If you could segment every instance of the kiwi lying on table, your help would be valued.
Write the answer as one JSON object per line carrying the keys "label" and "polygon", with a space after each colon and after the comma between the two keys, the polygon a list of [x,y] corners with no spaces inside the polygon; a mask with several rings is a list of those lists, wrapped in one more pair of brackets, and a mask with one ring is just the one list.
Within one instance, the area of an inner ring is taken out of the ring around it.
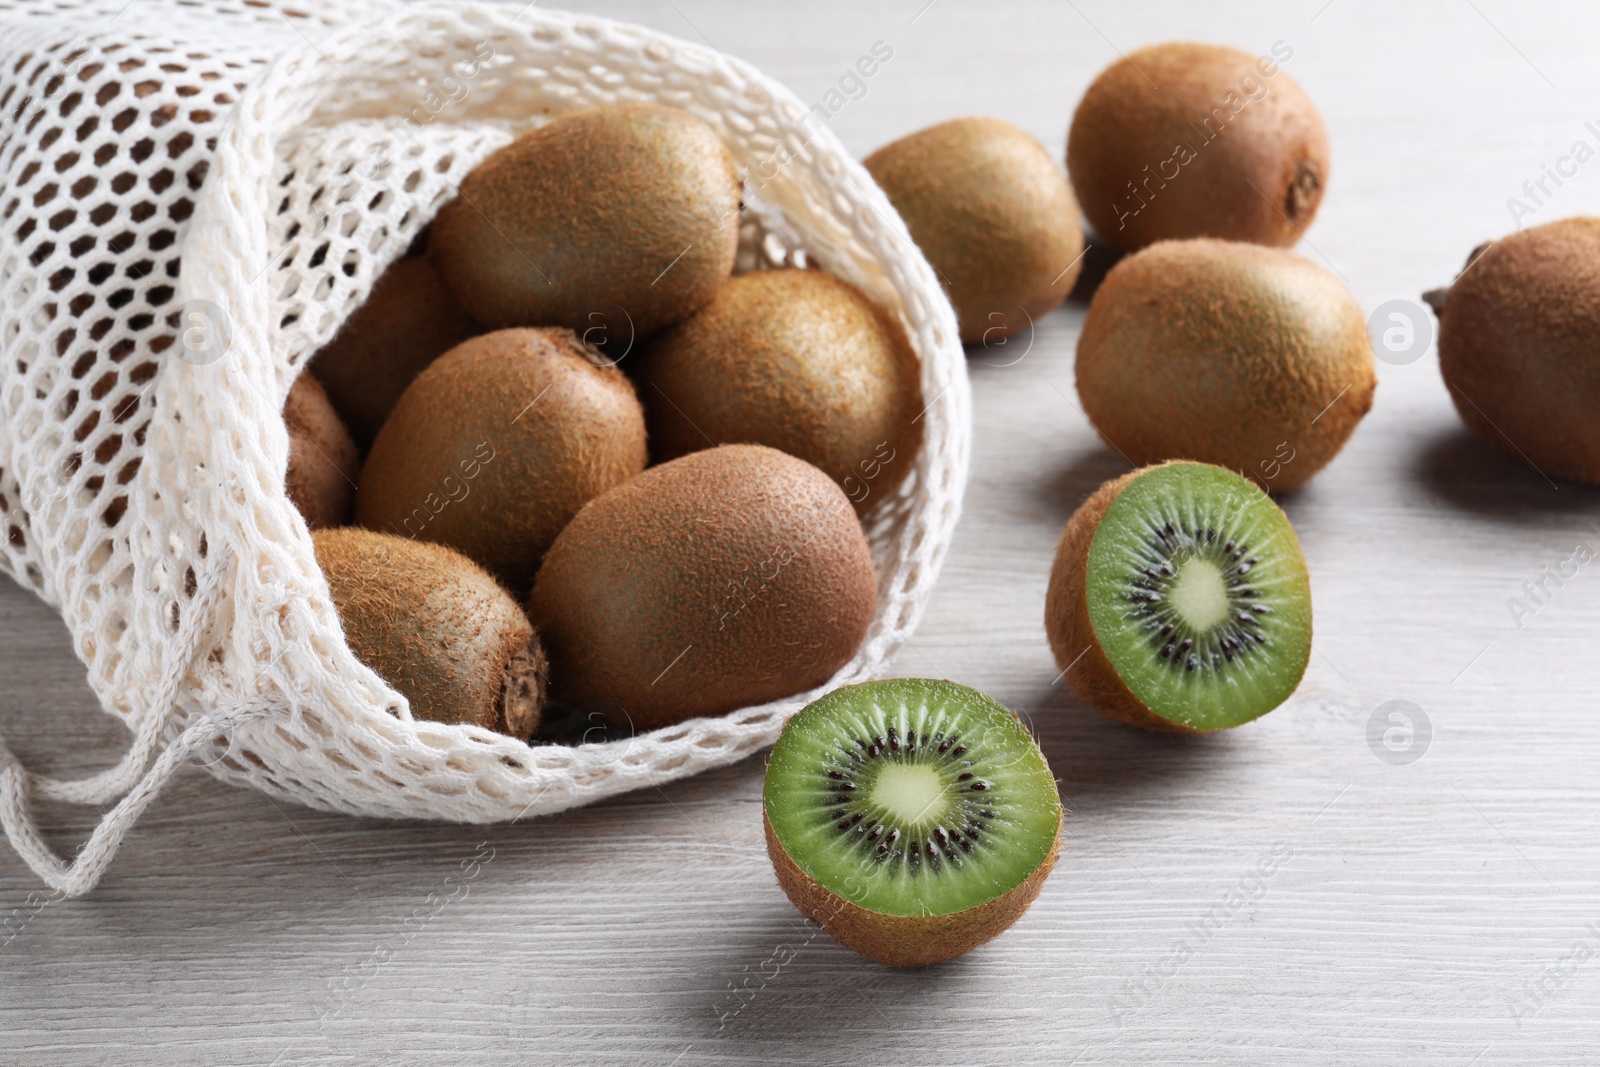
{"label": "kiwi lying on table", "polygon": [[1072,690],[1088,704],[1117,721],[1157,731],[1192,733],[1230,728],[1259,717],[1283,703],[1297,687],[1310,657],[1312,624],[1309,578],[1297,538],[1283,511],[1256,485],[1215,465],[1173,462],[1135,470],[1102,486],[1074,513],[1058,546],[1048,585],[1044,622],[1054,656]]}
{"label": "kiwi lying on table", "polygon": [[1109,273],[1091,301],[1077,347],[1076,386],[1087,418],[1107,443],[1136,465],[1181,458],[1213,463],[1244,474],[1274,492],[1295,489],[1333,459],[1371,407],[1377,378],[1363,311],[1348,289],[1331,273],[1293,253],[1241,242],[1200,239],[1159,242],[1122,260]]}
{"label": "kiwi lying on table", "polygon": [[762,800],[767,845],[779,882],[793,903],[837,940],[872,960],[895,966],[923,966],[959,956],[1010,927],[1037,896],[1058,857],[1062,809],[1056,785],[1042,754],[1015,714],[973,689],[943,681],[895,679],[842,687],[808,705],[787,723],[768,761]]}
{"label": "kiwi lying on table", "polygon": [[1331,171],[1328,136],[1320,115],[1304,91],[1280,67],[1293,53],[1280,43],[1270,56],[1256,57],[1225,46],[1173,41],[1137,50],[1108,67],[1092,82],[1073,115],[1066,158],[1073,183],[1098,240],[1128,252],[1166,238],[1215,237],[1278,246],[1293,245],[1316,216]]}
{"label": "kiwi lying on table", "polygon": [[967,117],[940,123],[880,148],[862,161],[907,225],[911,236],[938,275],[956,311],[962,342],[992,344],[1023,329],[1062,302],[1072,289],[1080,272],[1084,241],[1077,202],[1061,168],[1034,137],[1010,123],[987,117]]}
{"label": "kiwi lying on table", "polygon": [[1600,485],[1600,281],[1600,218],[1578,217],[1529,228],[1477,248],[1454,284],[1438,298],[1440,370],[1461,418],[1473,434],[1549,476]]}

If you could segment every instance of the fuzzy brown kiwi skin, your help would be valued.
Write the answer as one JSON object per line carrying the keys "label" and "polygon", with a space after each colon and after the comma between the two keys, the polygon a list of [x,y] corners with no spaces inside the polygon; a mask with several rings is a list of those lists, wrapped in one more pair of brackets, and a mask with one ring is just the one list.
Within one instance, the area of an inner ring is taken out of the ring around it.
{"label": "fuzzy brown kiwi skin", "polygon": [[564,325],[583,332],[602,318],[609,335],[646,335],[703,307],[731,272],[736,252],[740,187],[731,158],[711,126],[684,111],[654,104],[631,103],[604,106],[568,115],[526,133],[487,158],[460,183],[460,196],[440,209],[430,237],[429,254],[445,280],[471,314],[490,327]]}
{"label": "fuzzy brown kiwi skin", "polygon": [[880,964],[905,968],[937,964],[959,956],[996,937],[1014,924],[1035,900],[1059,857],[1060,827],[1048,855],[1022,883],[1000,896],[960,912],[933,916],[893,916],[869,911],[848,901],[811,879],[786,853],[764,811],[763,819],[767,849],[781,887],[799,911],[814,921],[841,944]]}
{"label": "fuzzy brown kiwi skin", "polygon": [[1031,322],[1060,304],[1072,290],[1080,271],[1084,241],[1077,202],[1059,166],[1033,136],[1009,123],[993,118],[969,117],[944,122],[883,146],[862,161],[905,222],[912,237],[946,285],[958,317],[961,338],[964,343],[992,342],[1028,327]]}
{"label": "fuzzy brown kiwi skin", "polygon": [[486,567],[519,596],[525,593],[542,557],[561,530],[586,502],[644,470],[646,459],[644,415],[628,379],[565,329],[507,329],[473,338],[435,360],[407,389],[376,439],[364,469],[356,504],[357,523],[368,528],[450,545]]}
{"label": "fuzzy brown kiwi skin", "polygon": [[537,577],[527,606],[551,656],[555,698],[644,730],[786,697],[824,683],[855,654],[875,614],[876,585],[868,542],[845,494],[822,471],[792,456],[758,445],[723,445],[660,465],[588,503],[555,540]]}
{"label": "fuzzy brown kiwi skin", "polygon": [[294,380],[282,411],[289,434],[289,455],[284,489],[311,529],[338,526],[348,522],[360,467],[359,451],[320,382],[305,370]]}
{"label": "fuzzy brown kiwi skin", "polygon": [[444,723],[476,725],[526,740],[536,731],[546,694],[548,667],[539,639],[519,606],[484,570],[450,548],[354,528],[314,531],[313,544],[352,652],[408,699],[415,718]]}
{"label": "fuzzy brown kiwi skin", "polygon": [[1136,465],[1183,458],[1212,463],[1240,473],[1272,492],[1292,491],[1334,458],[1372,405],[1377,378],[1362,308],[1334,276],[1293,253],[1239,242],[1198,239],[1160,242],[1123,259],[1111,270],[1091,301],[1077,349],[1077,385],[1085,413],[1106,441]]}
{"label": "fuzzy brown kiwi skin", "polygon": [[902,329],[851,285],[817,270],[766,270],[730,278],[709,306],[657,335],[644,351],[639,374],[652,454],[661,461],[724,443],[764,444],[808,461],[839,483],[860,513],[889,496],[913,466],[921,435],[916,419],[922,408],[918,360]]}
{"label": "fuzzy brown kiwi skin", "polygon": [[[1328,137],[1319,113],[1299,85],[1280,69],[1266,77],[1259,58],[1231,48],[1190,42],[1171,42],[1139,50],[1111,65],[1094,80],[1077,107],[1068,138],[1067,163],[1076,191],[1098,239],[1127,252],[1163,239],[1209,236],[1284,247],[1294,244],[1315,217],[1331,170]],[[1240,89],[1246,77],[1267,88],[1265,95],[1250,99]],[[1218,134],[1215,107],[1226,120]],[[1247,100],[1236,110],[1227,105]],[[1177,153],[1186,147],[1193,158]]]}
{"label": "fuzzy brown kiwi skin", "polygon": [[1104,516],[1125,487],[1151,467],[1129,472],[1100,486],[1073,514],[1057,547],[1046,596],[1045,625],[1053,655],[1071,689],[1084,702],[1114,721],[1156,732],[1197,734],[1202,732],[1152,713],[1123,683],[1098,642],[1089,617],[1086,587],[1088,554],[1094,534]]}
{"label": "fuzzy brown kiwi skin", "polygon": [[485,330],[465,311],[425,257],[414,257],[392,264],[376,282],[367,300],[346,319],[336,336],[314,357],[311,365],[359,447],[368,450],[381,426],[411,381],[431,362],[448,350]]}
{"label": "fuzzy brown kiwi skin", "polygon": [[1472,258],[1451,287],[1440,309],[1439,358],[1442,375],[1464,424],[1478,437],[1549,476],[1600,485],[1600,367],[1600,225],[1600,218],[1578,217],[1529,228],[1493,242]]}

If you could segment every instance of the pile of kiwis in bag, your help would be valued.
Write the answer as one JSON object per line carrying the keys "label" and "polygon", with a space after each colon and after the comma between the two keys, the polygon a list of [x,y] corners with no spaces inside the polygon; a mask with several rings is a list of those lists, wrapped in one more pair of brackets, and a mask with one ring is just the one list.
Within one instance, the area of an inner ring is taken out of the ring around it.
{"label": "pile of kiwis in bag", "polygon": [[919,444],[920,364],[899,322],[850,284],[816,270],[757,270],[733,277],[742,189],[728,152],[710,125],[680,109],[635,102],[572,113],[522,135],[476,166],[431,224],[425,252],[394,264],[292,387],[285,410],[292,443],[285,488],[304,514],[352,651],[407,698],[415,717],[534,736],[547,700],[601,713],[625,728],[643,730],[767,701],[820,685],[853,657],[875,615],[878,584],[861,516],[896,491],[912,468]]}
{"label": "pile of kiwis in bag", "polygon": [[[711,127],[679,110],[634,103],[571,114],[522,136],[474,170],[434,222],[425,253],[394,265],[293,389],[284,415],[294,433],[286,486],[315,531],[316,549],[354,652],[408,697],[415,715],[532,736],[547,698],[649,728],[793,694],[824,682],[855,653],[874,615],[876,576],[859,517],[904,481],[918,448],[919,365],[898,322],[845,282],[812,270],[755,271],[732,277],[741,182]],[[1259,57],[1217,46],[1174,42],[1137,51],[1099,74],[1072,117],[1064,172],[1034,137],[996,118],[957,118],[886,145],[863,161],[947,289],[964,343],[991,345],[1028,328],[1074,290],[1087,252],[1080,203],[1097,243],[1120,257],[1093,292],[1076,353],[1077,392],[1088,421],[1135,469],[1097,489],[1070,519],[1054,558],[1043,621],[1062,676],[1086,704],[1128,725],[1186,734],[1235,727],[1280,706],[1300,683],[1311,651],[1310,583],[1295,532],[1271,495],[1299,487],[1337,455],[1371,405],[1377,381],[1365,314],[1337,276],[1288,251],[1316,215],[1330,176],[1328,136],[1309,98],[1281,69],[1287,48]],[[1008,928],[1035,897],[1059,854],[1061,802],[1042,753],[1011,712],[971,688],[914,678],[843,687],[814,702],[787,725],[768,766],[763,807],[769,855],[791,900],[843,943],[882,963],[919,966],[956,956]],[[1441,315],[1441,370],[1468,427],[1545,472],[1600,484],[1600,220],[1575,218],[1480,247],[1451,288],[1429,295]]]}

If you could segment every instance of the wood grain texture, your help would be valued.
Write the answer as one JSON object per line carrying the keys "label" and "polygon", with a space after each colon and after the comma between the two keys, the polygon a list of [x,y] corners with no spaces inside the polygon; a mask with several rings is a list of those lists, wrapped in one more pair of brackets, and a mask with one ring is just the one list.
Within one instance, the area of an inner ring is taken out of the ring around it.
{"label": "wood grain texture", "polygon": [[[358,820],[285,806],[187,772],[153,808],[89,899],[32,906],[33,875],[0,851],[0,1023],[0,1063],[29,1065],[657,1063],[1358,1064],[1592,1064],[1600,1037],[1600,841],[1598,835],[1600,569],[1586,567],[1518,628],[1506,601],[1582,542],[1600,548],[1600,492],[1550,484],[1464,435],[1438,377],[1435,356],[1381,368],[1375,407],[1342,456],[1285,504],[1308,552],[1317,614],[1316,653],[1301,692],[1284,708],[1227,736],[1164,739],[1123,729],[1080,707],[1055,679],[1041,618],[1054,541],[1077,503],[1127,464],[1099,442],[1076,405],[1071,363],[1084,305],[1070,302],[1026,336],[971,358],[978,427],[966,514],[933,606],[896,669],[974,684],[1028,715],[1061,782],[1069,809],[1065,852],[1036,905],[1011,932],[950,966],[904,974],[868,964],[809,928],[779,891],[761,845],[760,759],[545,821],[488,829]],[[1117,51],[1177,36],[1219,41],[1259,54],[1281,39],[1295,49],[1285,68],[1323,109],[1334,149],[1328,199],[1301,252],[1341,274],[1368,310],[1448,280],[1475,243],[1513,228],[1507,203],[1600,121],[1599,12],[1581,5],[1297,0],[1294,4],[859,2],[757,5],[721,0],[607,0],[579,6],[716,44],[818,101],[878,39],[895,53],[831,124],[857,154],[955,114],[995,114],[1034,132],[1058,158],[1076,97]],[[95,705],[62,625],[24,590],[0,587],[0,731],[29,764],[68,774],[110,764],[126,737]],[[1434,734],[1424,757],[1407,767],[1379,761],[1365,739],[1373,709],[1399,698],[1424,708]],[[1600,162],[1589,162],[1543,195],[1531,222],[1600,210]],[[81,842],[93,814],[54,806],[44,813],[62,848]]]}

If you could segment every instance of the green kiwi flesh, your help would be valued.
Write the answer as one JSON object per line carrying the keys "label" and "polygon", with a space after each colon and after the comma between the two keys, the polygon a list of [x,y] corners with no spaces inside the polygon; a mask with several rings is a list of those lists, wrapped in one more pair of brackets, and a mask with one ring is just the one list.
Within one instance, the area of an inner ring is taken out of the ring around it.
{"label": "green kiwi flesh", "polygon": [[545,699],[547,666],[539,639],[520,607],[486,572],[459,553],[445,547],[355,528],[314,531],[313,545],[350,648],[361,661],[407,698],[414,718],[450,724],[471,724],[526,739],[536,731]]}
{"label": "green kiwi flesh", "polygon": [[1257,485],[1219,467],[1190,462],[1173,462],[1132,472],[1103,486],[1074,514],[1058,549],[1047,594],[1046,623],[1055,657],[1069,684],[1088,704],[1121,721],[1158,730],[1199,732],[1230,728],[1259,717],[1283,703],[1298,686],[1310,657],[1312,624],[1309,579],[1296,535],[1283,512]]}
{"label": "green kiwi flesh", "polygon": [[789,721],[770,755],[763,794],[768,846],[781,884],[797,907],[842,943],[879,962],[901,966],[936,963],[969,950],[1008,928],[1031,903],[1058,856],[1062,811],[1057,787],[1040,749],[1013,713],[976,690],[943,681],[894,679],[844,687],[815,700]]}
{"label": "green kiwi flesh", "polygon": [[656,336],[642,355],[639,376],[652,453],[659,459],[670,459],[720,443],[763,444],[806,460],[834,479],[861,513],[888,496],[913,466],[921,434],[915,420],[922,410],[918,360],[900,328],[854,287],[821,271],[760,270],[731,278],[707,307]]}
{"label": "green kiwi flesh", "polygon": [[471,314],[489,326],[566,326],[580,332],[602,326],[608,336],[643,336],[684,317],[709,301],[732,270],[737,246],[740,190],[731,158],[713,128],[685,111],[646,102],[601,106],[562,117],[526,133],[487,158],[460,183],[459,196],[442,207],[433,225],[428,252],[445,280]]}

